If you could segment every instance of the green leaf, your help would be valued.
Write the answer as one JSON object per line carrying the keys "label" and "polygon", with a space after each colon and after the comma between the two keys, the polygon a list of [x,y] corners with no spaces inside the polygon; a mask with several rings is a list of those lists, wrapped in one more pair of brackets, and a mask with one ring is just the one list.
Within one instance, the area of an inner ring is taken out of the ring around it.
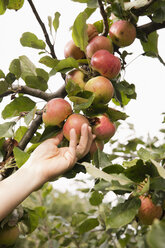
{"label": "green leaf", "polygon": [[[158,54],[158,46],[157,48],[158,44],[158,36],[157,32],[153,32],[149,34],[147,38],[147,42],[145,42],[141,40],[141,42],[144,52],[151,52],[155,54]],[[147,53],[146,54],[147,56]]]}
{"label": "green leaf", "polygon": [[160,165],[160,164],[152,159],[151,160],[152,164],[153,163],[157,170],[160,176],[165,179],[165,169],[161,166]]}
{"label": "green leaf", "polygon": [[7,91],[8,87],[8,83],[4,80],[5,81],[0,81],[0,93],[2,94]]}
{"label": "green leaf", "polygon": [[86,47],[88,43],[87,26],[86,21],[95,10],[96,9],[92,9],[86,8],[85,11],[81,12],[77,17],[74,22],[72,29],[72,36],[73,40],[76,45],[77,46],[83,51],[85,51]]}
{"label": "green leaf", "polygon": [[16,116],[19,116],[21,112],[24,112],[32,110],[35,106],[35,102],[33,101],[29,98],[25,96],[20,96],[16,98],[12,101],[12,102],[5,106],[4,110],[2,112],[2,117],[5,119]]}
{"label": "green leaf", "polygon": [[19,143],[20,141],[26,132],[27,132],[28,128],[24,126],[20,126],[17,130],[14,135],[14,139],[18,141]]}
{"label": "green leaf", "polygon": [[56,33],[59,26],[59,19],[61,15],[59,12],[56,12],[55,15],[53,22],[53,26],[55,30]]}
{"label": "green leaf", "polygon": [[118,204],[117,206],[111,209],[110,214],[107,220],[108,226],[112,228],[119,228],[130,223],[134,218],[138,212],[139,206],[140,208],[141,202],[139,198],[137,198],[134,197],[127,200],[123,203]]}
{"label": "green leaf", "polygon": [[37,108],[35,105],[34,109],[33,109],[25,116],[24,120],[27,126],[30,124],[30,123],[34,118]]}
{"label": "green leaf", "polygon": [[79,229],[80,234],[82,234],[89,231],[93,229],[97,226],[99,225],[99,221],[95,218],[90,218],[84,221],[84,222],[80,224]]}
{"label": "green leaf", "polygon": [[95,96],[92,92],[82,91],[84,92],[81,92],[75,96],[73,96],[69,97],[70,101],[74,102],[74,110],[77,111],[84,110],[90,107],[94,100]]}
{"label": "green leaf", "polygon": [[137,152],[137,153],[139,157],[140,158],[144,161],[146,161],[150,159],[151,157],[152,159],[152,155],[151,152],[150,152],[147,150],[143,148],[140,148]]}
{"label": "green leaf", "polygon": [[12,85],[12,84],[16,79],[15,75],[13,73],[9,72],[6,76],[5,78],[6,82],[10,85]]}
{"label": "green leaf", "polygon": [[22,45],[22,46],[35,48],[38,49],[45,49],[46,45],[44,41],[38,39],[36,35],[32,33],[28,32],[24,32],[26,33],[23,33],[21,39],[20,37],[20,42]]}
{"label": "green leaf", "polygon": [[15,157],[17,167],[19,168],[27,161],[30,156],[29,154],[23,151],[17,147],[14,147],[13,151],[14,153],[14,159]]}
{"label": "green leaf", "polygon": [[17,122],[5,122],[7,123],[0,124],[0,138],[5,137],[12,137],[14,132],[13,127],[16,123]]}
{"label": "green leaf", "polygon": [[165,231],[165,220],[162,220],[160,221],[156,219],[152,225],[150,229],[147,234],[147,242],[150,248],[164,248],[165,240],[164,229]]}
{"label": "green leaf", "polygon": [[78,68],[79,66],[78,61],[71,57],[69,57],[65,59],[59,61],[58,63],[54,68],[55,70],[59,72],[64,70],[65,69],[69,69],[69,70],[73,68]]}
{"label": "green leaf", "polygon": [[0,72],[0,78],[5,78],[5,75],[1,69]]}
{"label": "green leaf", "polygon": [[8,0],[0,0],[0,15],[4,14],[6,10],[8,2]]}
{"label": "green leaf", "polygon": [[21,67],[20,60],[19,59],[15,59],[10,63],[9,70],[10,72],[15,75],[16,78],[19,79],[21,75]]}
{"label": "green leaf", "polygon": [[41,136],[39,142],[43,142],[45,140],[54,136],[58,134],[61,130],[58,126],[47,126]]}
{"label": "green leaf", "polygon": [[24,0],[9,0],[9,2],[7,6],[8,9],[12,9],[17,10],[21,9],[24,3]]}
{"label": "green leaf", "polygon": [[26,224],[28,227],[28,232],[31,233],[37,228],[39,221],[39,216],[37,212],[37,211],[29,209],[27,209],[28,214],[28,218],[27,219]]}
{"label": "green leaf", "polygon": [[91,196],[89,200],[91,205],[96,206],[97,206],[101,204],[104,197],[103,194],[98,192],[99,191],[94,191]]}
{"label": "green leaf", "polygon": [[111,121],[114,122],[120,120],[124,120],[129,117],[126,113],[120,111],[112,108],[108,108],[108,110],[106,112],[108,115]]}
{"label": "green leaf", "polygon": [[35,65],[29,60],[27,56],[24,55],[19,57],[21,68],[22,73],[21,76],[22,79],[25,80],[26,76],[37,76],[36,69]]}
{"label": "green leaf", "polygon": [[55,59],[51,58],[53,57],[47,56],[42,57],[39,61],[41,63],[47,66],[48,67],[53,68],[58,64],[59,60]]}
{"label": "green leaf", "polygon": [[158,2],[158,9],[155,10],[157,11],[154,11],[152,18],[153,21],[159,23],[163,23],[165,20],[165,4],[164,0],[160,1],[156,1]]}
{"label": "green leaf", "polygon": [[106,181],[110,182],[114,181],[118,181],[121,185],[132,184],[133,182],[122,174],[108,174],[99,169],[88,163],[84,162],[81,164],[84,165],[86,169],[87,172],[92,176],[97,179],[100,178],[105,180]]}

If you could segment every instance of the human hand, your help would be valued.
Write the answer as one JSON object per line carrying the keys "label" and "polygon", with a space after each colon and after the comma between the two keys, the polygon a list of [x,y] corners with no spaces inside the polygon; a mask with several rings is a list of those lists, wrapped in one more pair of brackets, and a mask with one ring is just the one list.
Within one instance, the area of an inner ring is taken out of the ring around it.
{"label": "human hand", "polygon": [[40,186],[46,182],[51,180],[62,174],[73,167],[77,160],[78,160],[85,156],[89,151],[92,142],[95,137],[91,131],[91,127],[86,124],[83,124],[81,130],[81,135],[80,140],[77,146],[76,132],[73,128],[70,132],[70,138],[69,147],[64,147],[58,148],[58,146],[62,140],[63,136],[62,132],[55,137],[49,139],[45,141],[36,148],[27,162],[27,165],[37,171],[38,179],[39,179],[38,186]]}

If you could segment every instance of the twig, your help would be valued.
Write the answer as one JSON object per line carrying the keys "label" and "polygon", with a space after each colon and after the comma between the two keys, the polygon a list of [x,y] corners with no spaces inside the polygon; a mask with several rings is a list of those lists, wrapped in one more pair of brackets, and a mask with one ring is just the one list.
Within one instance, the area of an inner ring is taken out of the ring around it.
{"label": "twig", "polygon": [[41,27],[43,31],[46,41],[46,42],[50,49],[51,55],[53,58],[57,58],[56,57],[53,44],[51,42],[45,26],[40,17],[32,1],[33,0],[28,0],[29,3],[35,16]]}
{"label": "twig", "polygon": [[137,28],[137,33],[142,33],[142,32],[146,34],[147,35],[148,35],[153,32],[157,30],[165,28],[165,21],[161,23],[151,22],[138,27]]}
{"label": "twig", "polygon": [[0,93],[0,98],[1,98],[11,95],[11,94],[22,93],[32,96],[37,97],[46,101],[48,101],[52,99],[53,98],[57,97],[59,95],[61,97],[66,96],[65,87],[66,86],[63,86],[57,91],[53,93],[47,93],[41,90],[28,87],[29,86],[13,86],[12,89],[10,89],[5,92],[1,94]]}
{"label": "twig", "polygon": [[103,31],[102,36],[107,36],[108,34],[109,28],[107,15],[104,9],[104,4],[103,6],[102,0],[98,0],[100,11],[101,14],[103,18],[103,25],[104,23],[103,27]]}

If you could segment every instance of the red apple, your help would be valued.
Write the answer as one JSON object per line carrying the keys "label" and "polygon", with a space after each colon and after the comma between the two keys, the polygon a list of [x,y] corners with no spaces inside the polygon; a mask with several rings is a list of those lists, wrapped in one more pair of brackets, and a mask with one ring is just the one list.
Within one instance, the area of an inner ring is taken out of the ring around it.
{"label": "red apple", "polygon": [[113,43],[119,47],[124,47],[128,46],[132,44],[136,37],[136,30],[135,26],[131,23],[125,20],[119,20],[115,22],[111,25],[111,26],[109,30],[109,34],[111,38]]}
{"label": "red apple", "polygon": [[145,225],[151,225],[153,222],[155,218],[160,219],[163,213],[163,210],[161,206],[159,205],[155,205],[152,201],[152,199],[148,196],[143,196],[143,195],[139,197],[141,201],[141,205],[138,212],[138,218],[140,222],[141,223]]}
{"label": "red apple", "polygon": [[92,143],[90,148],[90,152],[89,150],[91,157],[93,157],[94,153],[99,149],[102,151],[104,147],[104,143],[103,140],[101,140],[95,139]]}
{"label": "red apple", "polygon": [[110,80],[102,76],[99,76],[89,79],[85,85],[84,90],[90,91],[94,93],[95,95],[94,103],[99,104],[101,103],[104,104],[108,103],[110,101],[114,94],[114,89],[112,84]]}
{"label": "red apple", "polygon": [[93,24],[87,24],[87,29],[88,41],[89,41],[94,38],[94,37],[98,35],[98,32],[96,28]]}
{"label": "red apple", "polygon": [[66,83],[70,80],[74,81],[74,83],[78,85],[81,89],[83,89],[85,85],[84,78],[85,75],[84,74],[82,71],[75,69],[73,70],[66,75]]}
{"label": "red apple", "polygon": [[72,109],[70,103],[65,100],[66,99],[60,98],[53,98],[55,99],[51,99],[46,105],[43,111],[42,117],[43,121],[46,126],[56,126],[54,125],[60,126],[61,122],[63,122],[71,113],[72,115]]}
{"label": "red apple", "polygon": [[80,59],[84,58],[85,57],[85,53],[84,52],[80,50],[80,48],[76,46],[73,40],[71,40],[67,42],[64,48],[64,54],[65,58],[72,57],[77,60]]}
{"label": "red apple", "polygon": [[84,115],[76,113],[74,113],[68,117],[63,127],[63,133],[64,137],[68,140],[70,140],[70,131],[73,127],[75,129],[77,136],[77,141],[79,141],[81,134],[81,126],[85,123],[89,125],[89,121],[88,120]]}
{"label": "red apple", "polygon": [[108,50],[111,53],[113,53],[113,45],[111,39],[107,38],[109,37],[101,36],[97,36],[93,38],[88,44],[86,48],[86,56],[89,58],[91,58],[94,53],[99,50],[102,49]]}
{"label": "red apple", "polygon": [[121,64],[120,59],[112,54],[108,51],[104,49],[102,49],[97,51],[96,51],[93,55],[91,59],[91,63],[92,69],[98,72],[103,76],[108,77],[106,78],[112,79],[116,77],[119,73],[121,68]]}
{"label": "red apple", "polygon": [[92,127],[92,133],[95,134],[97,139],[101,140],[105,140],[107,143],[107,139],[108,140],[114,135],[116,131],[116,127],[115,127],[114,123],[111,122],[109,118],[106,114],[101,114],[95,117],[95,122],[93,126]]}
{"label": "red apple", "polygon": [[12,226],[14,227],[5,227],[2,229],[0,229],[0,247],[6,247],[14,245],[14,244],[19,237],[20,232],[19,231],[18,227],[16,226]]}

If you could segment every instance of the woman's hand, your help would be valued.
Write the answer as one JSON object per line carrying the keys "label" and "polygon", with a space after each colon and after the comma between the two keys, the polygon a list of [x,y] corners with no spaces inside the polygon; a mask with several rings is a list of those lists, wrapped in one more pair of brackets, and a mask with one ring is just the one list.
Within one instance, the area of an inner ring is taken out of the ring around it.
{"label": "woman's hand", "polygon": [[40,144],[31,155],[30,159],[27,161],[26,165],[30,167],[33,166],[37,171],[38,169],[38,175],[41,181],[41,185],[47,181],[49,181],[53,179],[62,174],[73,167],[77,160],[78,160],[86,155],[89,151],[92,142],[95,136],[93,134],[92,136],[91,127],[86,124],[83,124],[81,130],[81,135],[80,140],[78,146],[77,144],[76,133],[74,129],[73,128],[70,132],[70,140],[69,147],[64,147],[58,148],[58,146],[62,140],[63,136],[62,132],[55,137],[47,140]]}

